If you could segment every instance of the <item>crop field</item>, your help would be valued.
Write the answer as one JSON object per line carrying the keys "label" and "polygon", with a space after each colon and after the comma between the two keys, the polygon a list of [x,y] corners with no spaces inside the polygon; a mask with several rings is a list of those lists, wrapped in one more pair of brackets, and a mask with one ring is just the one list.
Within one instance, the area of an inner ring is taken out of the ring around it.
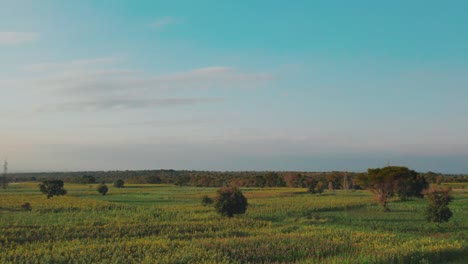
{"label": "crop field", "polygon": [[[453,215],[449,222],[438,225],[426,222],[422,214],[428,201],[417,199],[402,202],[395,200],[390,203],[391,212],[384,212],[373,200],[369,191],[327,191],[319,195],[313,195],[300,188],[241,188],[249,203],[246,214],[230,218],[219,216],[212,206],[202,206],[201,199],[204,195],[215,198],[217,188],[180,187],[169,185],[128,185],[118,189],[109,186],[109,193],[103,196],[96,192],[96,185],[65,184],[68,195],[48,199],[40,193],[36,183],[11,184],[7,190],[0,190],[0,263],[466,263],[468,247],[468,192],[464,189],[456,189],[453,194],[455,198],[450,205]],[[33,210],[27,211],[20,206],[28,202]]]}

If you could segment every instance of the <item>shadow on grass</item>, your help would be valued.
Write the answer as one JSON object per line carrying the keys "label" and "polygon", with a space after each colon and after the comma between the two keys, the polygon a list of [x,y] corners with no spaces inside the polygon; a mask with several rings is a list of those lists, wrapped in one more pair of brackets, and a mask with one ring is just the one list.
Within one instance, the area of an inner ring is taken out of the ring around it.
{"label": "shadow on grass", "polygon": [[[433,251],[415,252],[411,254],[400,256],[395,256],[388,259],[388,263],[448,263],[454,261],[466,261],[467,255],[468,257],[467,248],[463,248],[459,250],[450,249],[438,251],[434,252]],[[467,263],[465,262],[459,262],[462,263]]]}

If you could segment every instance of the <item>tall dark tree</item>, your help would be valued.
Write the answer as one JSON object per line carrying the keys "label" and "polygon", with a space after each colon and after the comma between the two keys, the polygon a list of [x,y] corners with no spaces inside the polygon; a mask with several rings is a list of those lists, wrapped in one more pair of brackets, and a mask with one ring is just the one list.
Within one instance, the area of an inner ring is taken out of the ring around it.
{"label": "tall dark tree", "polygon": [[48,199],[49,197],[64,195],[68,192],[63,188],[65,183],[61,180],[46,180],[39,184],[40,190],[42,193],[46,194]]}

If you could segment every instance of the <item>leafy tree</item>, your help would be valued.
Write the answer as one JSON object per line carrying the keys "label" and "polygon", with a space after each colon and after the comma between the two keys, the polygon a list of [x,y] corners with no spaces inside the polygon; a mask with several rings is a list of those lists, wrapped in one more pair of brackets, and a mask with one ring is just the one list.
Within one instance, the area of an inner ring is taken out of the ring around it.
{"label": "leafy tree", "polygon": [[218,212],[222,215],[226,216],[231,217],[235,214],[244,214],[246,210],[248,205],[247,200],[242,193],[237,187],[223,187],[217,190],[217,196],[215,200],[215,207]]}
{"label": "leafy tree", "polygon": [[49,197],[64,195],[68,192],[63,188],[65,183],[61,180],[46,180],[39,184],[40,190],[42,193],[46,194],[48,199]]}
{"label": "leafy tree", "polygon": [[303,176],[299,173],[295,173],[291,172],[292,173],[288,173],[284,178],[284,180],[287,186],[290,187],[297,187],[298,185],[299,179]]}
{"label": "leafy tree", "polygon": [[328,188],[330,191],[334,191],[336,189],[340,188],[343,176],[343,174],[342,172],[334,171],[327,174],[326,177],[328,184]]}
{"label": "leafy tree", "polygon": [[316,194],[320,194],[324,191],[325,187],[325,183],[323,181],[313,180],[310,184],[308,190],[309,193]]}
{"label": "leafy tree", "polygon": [[146,183],[153,184],[160,184],[162,181],[160,177],[156,175],[150,175],[145,178]]}
{"label": "leafy tree", "polygon": [[405,200],[410,197],[414,197],[423,198],[423,191],[429,187],[429,183],[427,181],[424,176],[420,175],[412,170],[407,170],[409,171],[404,171],[396,176],[395,179],[397,182],[396,191],[398,196],[401,200]]}
{"label": "leafy tree", "polygon": [[206,195],[204,196],[203,197],[201,202],[203,206],[207,206],[208,205],[213,204],[213,202],[214,202],[212,198],[211,198]]}
{"label": "leafy tree", "polygon": [[121,179],[119,179],[114,182],[114,187],[119,188],[123,188],[124,186],[124,181]]}
{"label": "leafy tree", "polygon": [[442,222],[447,222],[453,215],[451,211],[448,207],[448,204],[454,199],[451,195],[451,189],[449,188],[433,187],[425,192],[427,200],[429,201],[429,205],[426,209],[425,214],[426,220],[429,222],[434,222],[438,224]]}
{"label": "leafy tree", "polygon": [[104,182],[103,184],[100,184],[97,189],[98,192],[104,196],[108,192],[108,188],[106,184],[105,186]]}
{"label": "leafy tree", "polygon": [[387,206],[388,200],[396,194],[403,200],[407,198],[407,197],[416,196],[420,197],[423,189],[427,187],[427,183],[423,177],[418,175],[415,171],[410,170],[406,167],[394,166],[388,166],[383,168],[374,168],[376,169],[369,168],[367,174],[359,174],[357,177],[359,184],[368,189],[375,194],[375,198],[383,207],[385,211],[390,211]]}
{"label": "leafy tree", "polygon": [[264,187],[282,187],[286,186],[286,184],[283,178],[278,173],[274,172],[268,172],[268,173],[264,175],[265,183],[264,182]]}
{"label": "leafy tree", "polygon": [[387,167],[380,169],[381,168],[373,169],[369,168],[367,174],[358,174],[358,181],[360,185],[370,190],[375,196],[376,201],[383,206],[384,211],[390,211],[387,205],[389,199],[394,196],[394,185],[395,185],[393,167]]}
{"label": "leafy tree", "polygon": [[83,175],[81,181],[81,183],[86,184],[91,184],[96,183],[96,178],[94,176],[90,175]]}

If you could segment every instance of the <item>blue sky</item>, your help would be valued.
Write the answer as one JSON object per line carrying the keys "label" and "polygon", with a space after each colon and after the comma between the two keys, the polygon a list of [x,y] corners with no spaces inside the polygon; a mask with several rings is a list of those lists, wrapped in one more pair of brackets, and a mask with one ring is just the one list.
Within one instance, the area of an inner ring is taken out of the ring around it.
{"label": "blue sky", "polygon": [[344,170],[359,171],[391,164],[408,166],[415,170],[468,173],[468,22],[466,1],[274,1],[110,1],[54,1],[0,0],[0,156],[7,157],[12,171],[104,170],[125,169],[156,169],[163,168],[209,170]]}

